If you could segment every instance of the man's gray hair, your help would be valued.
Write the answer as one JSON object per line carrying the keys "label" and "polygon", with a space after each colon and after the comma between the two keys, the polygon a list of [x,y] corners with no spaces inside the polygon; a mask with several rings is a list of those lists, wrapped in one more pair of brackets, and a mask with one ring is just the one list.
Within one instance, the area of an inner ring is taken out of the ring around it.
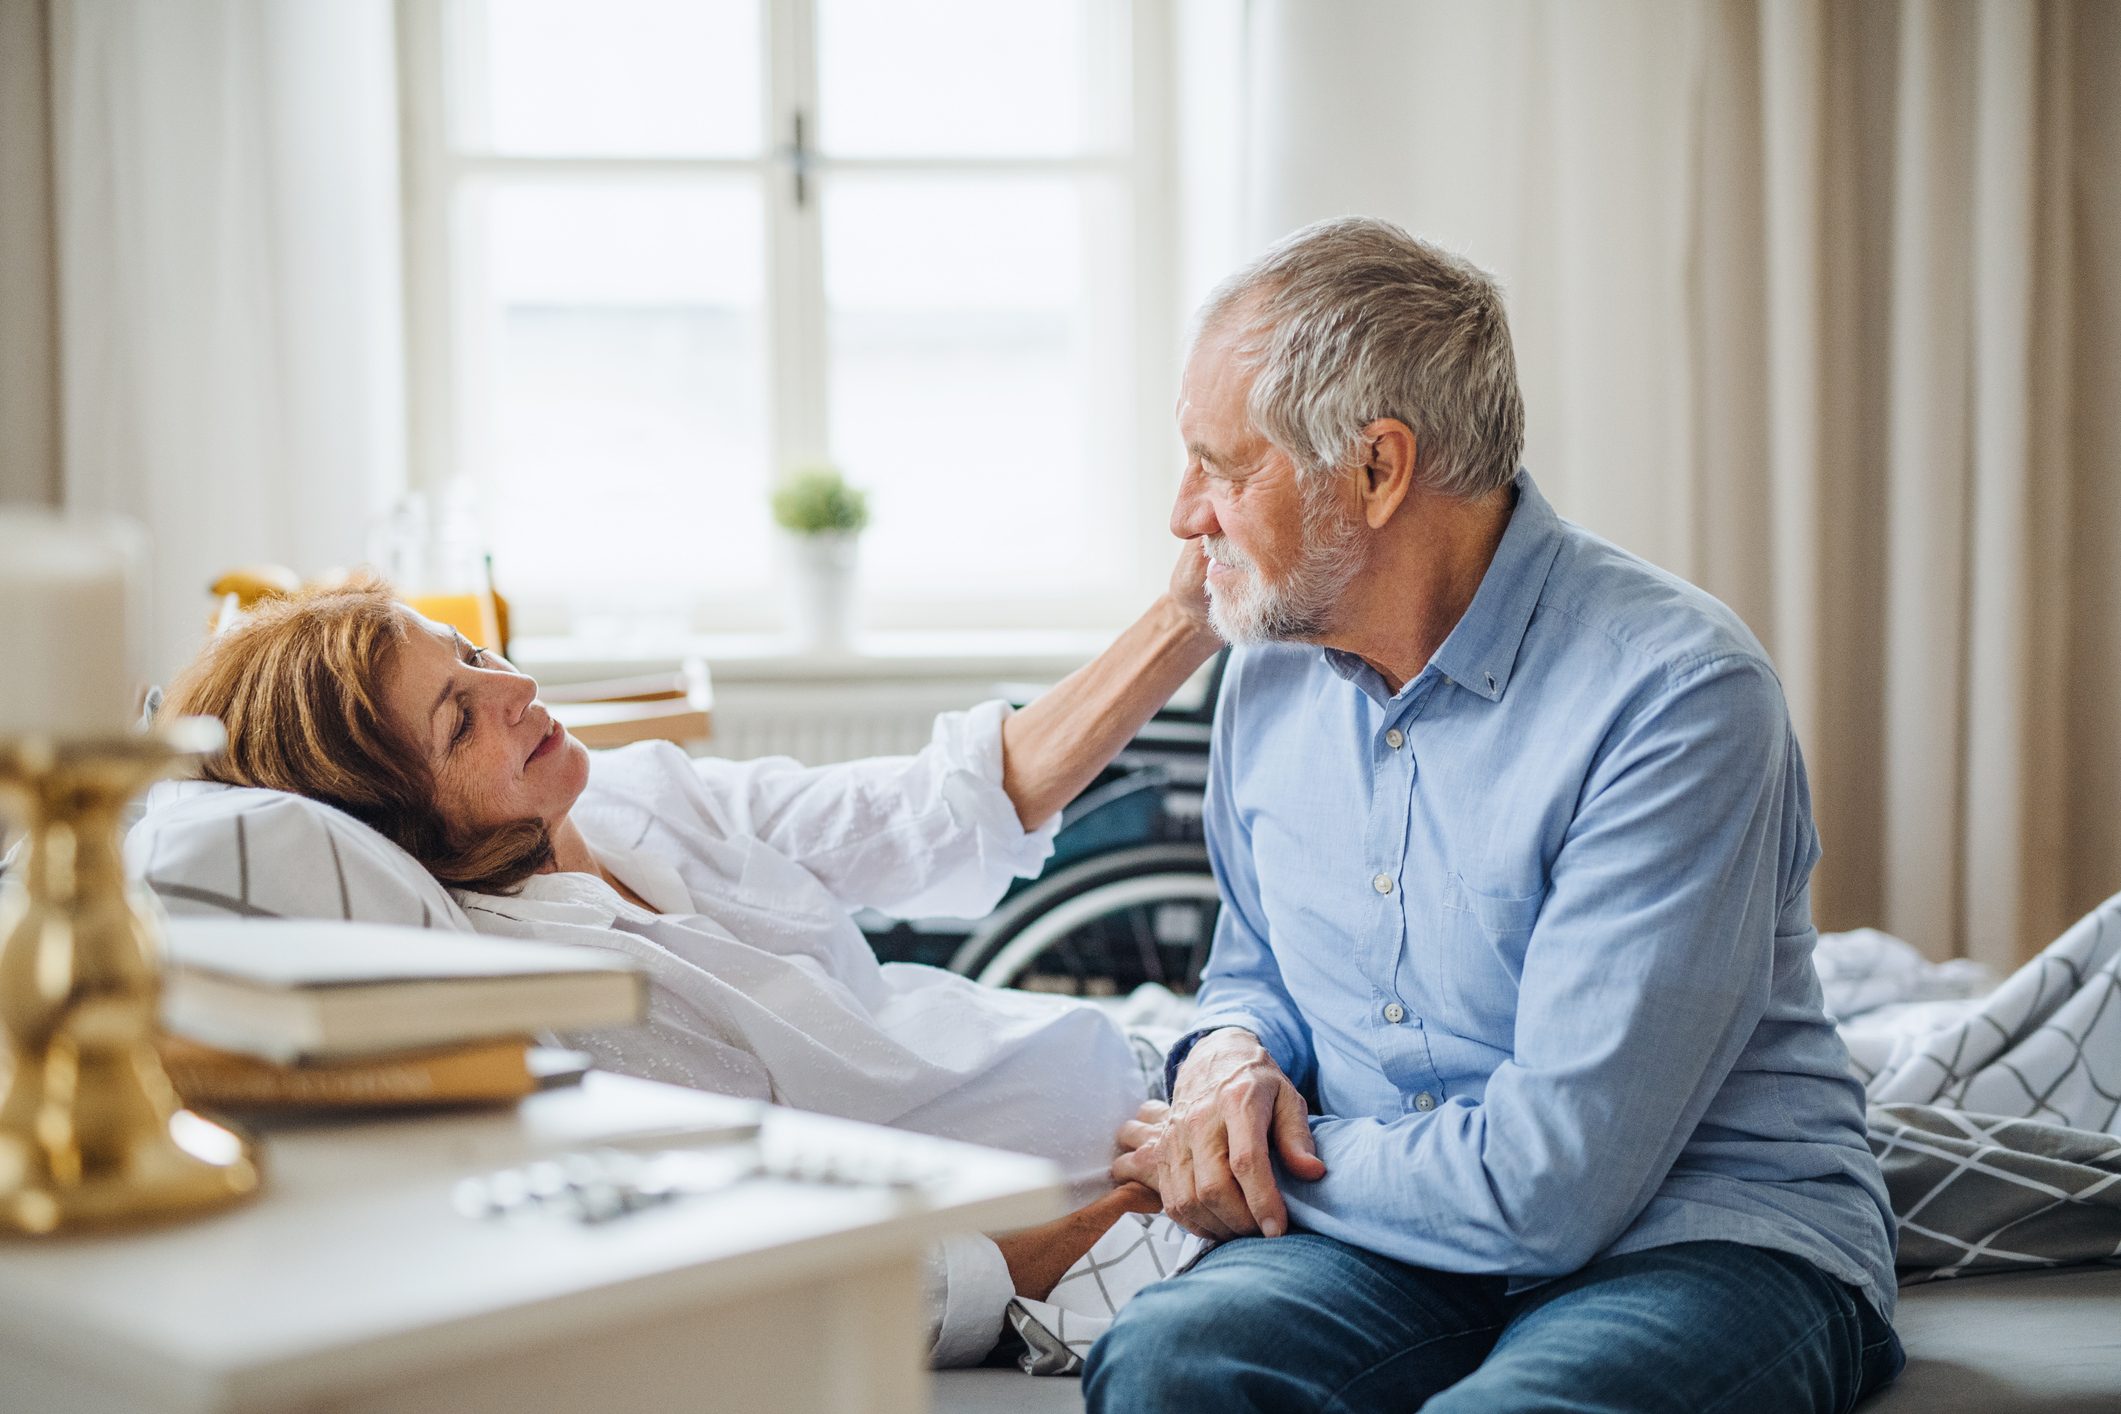
{"label": "man's gray hair", "polygon": [[1204,334],[1241,317],[1235,347],[1257,370],[1249,396],[1249,416],[1266,437],[1294,460],[1305,478],[1360,463],[1360,429],[1380,418],[1397,418],[1416,433],[1418,480],[1434,492],[1474,499],[1507,485],[1518,468],[1524,437],[1524,413],[1500,286],[1478,267],[1379,219],[1343,216],[1297,230],[1219,286],[1203,308],[1197,329]]}

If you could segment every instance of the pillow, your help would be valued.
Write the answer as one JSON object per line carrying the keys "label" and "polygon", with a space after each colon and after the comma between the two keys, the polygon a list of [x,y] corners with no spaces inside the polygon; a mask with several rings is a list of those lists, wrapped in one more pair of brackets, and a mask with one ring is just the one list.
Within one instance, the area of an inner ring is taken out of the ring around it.
{"label": "pillow", "polygon": [[340,920],[472,931],[468,918],[443,886],[401,847],[341,810],[295,794],[197,781],[160,782],[148,792],[143,815],[126,837],[128,871],[144,880],[171,914]]}

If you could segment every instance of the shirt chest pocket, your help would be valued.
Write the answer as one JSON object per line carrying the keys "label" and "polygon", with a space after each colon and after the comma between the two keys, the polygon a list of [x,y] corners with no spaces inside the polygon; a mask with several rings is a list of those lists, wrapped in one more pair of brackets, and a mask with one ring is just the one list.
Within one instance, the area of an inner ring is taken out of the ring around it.
{"label": "shirt chest pocket", "polygon": [[1446,1019],[1470,1035],[1507,1047],[1514,1026],[1518,993],[1526,948],[1547,893],[1543,886],[1521,895],[1478,886],[1454,871],[1447,875],[1434,912],[1434,964],[1438,994],[1455,1014]]}

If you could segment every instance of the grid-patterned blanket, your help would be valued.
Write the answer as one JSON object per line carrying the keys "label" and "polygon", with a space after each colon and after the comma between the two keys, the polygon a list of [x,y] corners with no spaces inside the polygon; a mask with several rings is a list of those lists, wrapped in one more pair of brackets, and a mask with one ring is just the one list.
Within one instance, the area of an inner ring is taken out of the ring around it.
{"label": "grid-patterned blanket", "polygon": [[[1869,1132],[1901,1224],[1899,1263],[1902,1284],[1972,1273],[2121,1259],[2121,894],[2098,907],[1992,992],[1985,972],[1968,963],[1930,964],[1905,942],[1873,931],[1823,936],[1816,958],[1826,996],[1870,1099]],[[1019,1364],[1035,1374],[1077,1374],[1087,1350],[1133,1293],[1190,1265],[1208,1246],[1160,1216],[1130,1215],[1108,1233],[1043,1302],[1018,1298],[1008,1316],[1027,1348]]]}
{"label": "grid-patterned blanket", "polygon": [[1842,1029],[1871,1101],[1870,1131],[1901,1226],[1898,1260],[1903,1283],[1982,1272],[2121,1258],[2121,894],[2092,911],[1989,995],[1974,1003],[1897,1002],[1842,1019]]}
{"label": "grid-patterned blanket", "polygon": [[1181,1272],[1214,1244],[1187,1232],[1162,1215],[1127,1214],[1061,1279],[1045,1302],[1017,1297],[1007,1310],[1010,1323],[1027,1346],[1018,1363],[1030,1374],[1080,1374],[1082,1359],[1126,1301],[1145,1286]]}
{"label": "grid-patterned blanket", "polygon": [[1874,1107],[1869,1114],[1870,1140],[1881,1161],[1900,1226],[1897,1260],[1902,1285],[1977,1272],[2036,1268],[2121,1257],[2121,1138],[2031,1120],[1974,1114],[1935,1106],[1906,1104]]}
{"label": "grid-patterned blanket", "polygon": [[1839,1016],[1858,1071],[1874,1104],[1914,1103],[2008,1117],[2030,1119],[2098,1133],[2121,1133],[2116,1122],[2121,1113],[2121,894],[2094,909],[1985,998],[1926,1017],[1927,1025],[1897,1024],[1893,1014],[1880,1009],[1861,1017]]}

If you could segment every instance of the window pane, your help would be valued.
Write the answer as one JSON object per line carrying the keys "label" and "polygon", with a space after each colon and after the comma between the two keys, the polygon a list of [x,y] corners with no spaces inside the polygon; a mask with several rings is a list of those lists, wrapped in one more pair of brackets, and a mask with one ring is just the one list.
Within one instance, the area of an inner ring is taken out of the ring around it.
{"label": "window pane", "polygon": [[449,15],[448,54],[453,140],[458,149],[509,154],[659,156],[753,156],[761,149],[763,57],[759,0],[455,0]]}
{"label": "window pane", "polygon": [[768,444],[761,195],[749,178],[678,185],[637,185],[618,181],[474,184],[461,211],[466,286],[474,292],[462,326],[468,460],[484,485],[502,586],[538,595],[604,593],[639,583],[706,592],[764,583]]}
{"label": "window pane", "polygon": [[832,446],[850,479],[871,489],[875,524],[864,545],[865,577],[884,591],[961,591],[980,584],[1022,586],[1027,593],[1065,594],[1107,584],[1125,568],[1130,531],[1112,524],[1124,478],[1125,326],[1126,281],[1110,261],[1120,203],[1103,182],[1073,179],[952,180],[846,176],[825,185],[823,208]]}
{"label": "window pane", "polygon": [[1113,36],[1123,17],[1120,5],[1103,0],[817,0],[820,147],[836,155],[1062,155],[1118,146],[1125,131],[1124,47]]}

